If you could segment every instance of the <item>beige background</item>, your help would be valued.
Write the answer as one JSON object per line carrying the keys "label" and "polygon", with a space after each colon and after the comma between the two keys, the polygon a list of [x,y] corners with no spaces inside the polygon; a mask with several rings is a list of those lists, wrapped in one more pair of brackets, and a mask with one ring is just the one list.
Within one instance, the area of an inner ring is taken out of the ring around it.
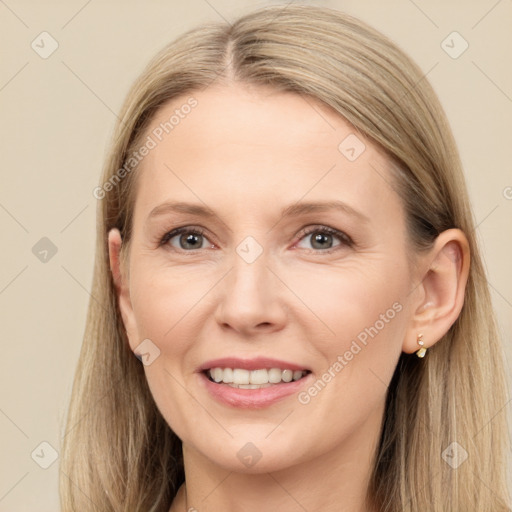
{"label": "beige background", "polygon": [[[39,443],[48,442],[59,453],[64,430],[64,420],[82,336],[92,276],[96,201],[91,192],[97,184],[106,146],[123,99],[132,81],[156,51],[183,31],[205,21],[229,21],[255,7],[281,2],[208,0],[164,1],[90,1],[47,2],[0,0],[0,32],[2,51],[0,93],[2,140],[0,207],[2,242],[0,273],[0,302],[2,337],[0,420],[0,511],[57,511],[58,460],[45,470],[38,465],[51,462],[51,449]],[[508,374],[511,366],[512,300],[512,182],[511,163],[512,79],[511,52],[512,0],[432,1],[421,0],[369,1],[310,1],[349,12],[365,20],[388,35],[416,60],[436,89],[447,112],[460,149],[486,261],[493,298],[505,342]],[[442,49],[441,42],[455,30],[470,44],[462,55],[454,60]],[[45,30],[58,42],[58,49],[46,59],[41,58],[30,45]],[[43,263],[33,254],[32,247],[45,236],[58,248],[56,254]],[[504,403],[498,414],[504,414],[510,407]]]}

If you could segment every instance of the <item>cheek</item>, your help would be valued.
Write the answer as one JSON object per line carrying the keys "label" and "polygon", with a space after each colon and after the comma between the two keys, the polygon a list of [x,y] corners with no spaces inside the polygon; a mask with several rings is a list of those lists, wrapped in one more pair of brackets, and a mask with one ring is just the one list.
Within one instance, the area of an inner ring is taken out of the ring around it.
{"label": "cheek", "polygon": [[159,266],[151,262],[146,266],[140,265],[132,275],[132,305],[140,341],[148,339],[157,347],[158,356],[151,364],[144,367],[147,381],[152,395],[158,408],[172,429],[181,439],[186,440],[188,435],[187,425],[191,418],[200,416],[202,410],[196,410],[197,405],[188,391],[190,375],[197,364],[190,355],[193,353],[202,323],[196,318],[208,299],[208,293],[219,279],[206,269],[201,272],[189,270],[185,267],[176,268]]}
{"label": "cheek", "polygon": [[188,343],[185,336],[177,336],[193,324],[194,309],[205,297],[215,282],[215,278],[210,278],[204,273],[192,272],[183,267],[178,270],[171,268],[163,268],[147,265],[146,269],[142,269],[133,279],[133,297],[132,302],[134,314],[141,339],[148,338],[155,342],[161,350],[179,352],[183,350]]}
{"label": "cheek", "polygon": [[[341,268],[315,272],[297,272],[295,283],[297,293],[315,314],[307,313],[308,323],[303,324],[304,329],[309,330],[309,338],[314,341],[321,368],[314,385],[299,396],[300,403],[310,405],[309,410],[315,409],[325,422],[331,424],[346,424],[349,410],[354,415],[351,421],[357,422],[383,403],[386,391],[401,353],[407,322],[405,299],[408,288],[407,273],[385,259],[375,258],[371,263],[347,265]],[[319,328],[327,333],[318,337]],[[322,404],[332,404],[324,410]]]}
{"label": "cheek", "polygon": [[193,337],[190,332],[194,306],[205,292],[206,283],[201,284],[200,279],[194,279],[183,270],[177,271],[171,268],[164,268],[149,264],[144,268],[140,268],[132,275],[133,293],[132,305],[140,340],[150,339],[158,355],[152,363],[144,366],[146,378],[155,403],[168,424],[181,439],[186,439],[188,416],[194,416],[193,404],[185,389],[187,384],[184,378],[188,351],[193,347]]}
{"label": "cheek", "polygon": [[[310,314],[301,326],[309,332],[309,339],[313,340],[321,363],[314,382],[297,397],[303,413],[317,418],[315,424],[323,424],[326,444],[342,431],[347,435],[358,429],[368,417],[383,406],[387,389],[400,355],[407,321],[407,312],[404,300],[407,288],[407,277],[404,273],[398,274],[382,262],[382,265],[348,268],[312,273],[298,272],[295,290],[315,315]],[[318,336],[319,327],[326,329],[327,335]]]}
{"label": "cheek", "polygon": [[293,289],[308,307],[309,312],[306,317],[313,334],[314,330],[322,329],[326,331],[326,336],[317,337],[317,347],[329,360],[350,349],[354,341],[362,348],[369,347],[372,340],[379,341],[375,346],[376,351],[386,350],[383,340],[395,340],[395,349],[391,351],[396,354],[396,344],[401,345],[400,333],[404,332],[405,318],[403,302],[407,285],[407,277],[403,271],[399,273],[384,261],[374,261],[372,265],[346,265],[342,268],[320,268],[315,273],[298,269],[290,279],[293,283]]}

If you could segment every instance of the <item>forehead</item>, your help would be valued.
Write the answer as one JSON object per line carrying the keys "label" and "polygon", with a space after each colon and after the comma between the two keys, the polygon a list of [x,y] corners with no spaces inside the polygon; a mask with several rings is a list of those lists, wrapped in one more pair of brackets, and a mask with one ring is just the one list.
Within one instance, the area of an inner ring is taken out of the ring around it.
{"label": "forehead", "polygon": [[135,217],[146,216],[155,205],[170,199],[185,201],[203,202],[235,211],[240,208],[261,210],[261,206],[296,202],[302,197],[309,200],[345,198],[371,214],[377,204],[398,200],[391,186],[392,180],[385,155],[334,111],[313,98],[263,87],[250,87],[238,85],[211,86],[204,91],[194,92],[174,99],[158,110],[145,135],[155,143],[140,165]]}

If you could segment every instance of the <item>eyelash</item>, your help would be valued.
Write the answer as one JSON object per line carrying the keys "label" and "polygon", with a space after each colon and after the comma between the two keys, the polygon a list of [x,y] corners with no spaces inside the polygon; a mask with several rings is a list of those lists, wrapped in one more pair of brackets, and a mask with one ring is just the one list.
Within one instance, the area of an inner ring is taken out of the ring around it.
{"label": "eyelash", "polygon": [[[347,247],[353,247],[354,245],[352,238],[343,232],[327,226],[318,225],[306,228],[299,233],[299,241],[311,234],[319,232],[331,235],[339,239],[340,244],[329,249],[311,249],[307,250],[315,253],[328,254],[332,253],[344,246]],[[195,227],[184,226],[173,230],[164,234],[159,241],[159,246],[163,246],[174,237],[184,233],[188,233],[203,236],[207,238],[203,229]],[[194,253],[202,249],[185,250],[173,248],[171,249],[180,252]]]}

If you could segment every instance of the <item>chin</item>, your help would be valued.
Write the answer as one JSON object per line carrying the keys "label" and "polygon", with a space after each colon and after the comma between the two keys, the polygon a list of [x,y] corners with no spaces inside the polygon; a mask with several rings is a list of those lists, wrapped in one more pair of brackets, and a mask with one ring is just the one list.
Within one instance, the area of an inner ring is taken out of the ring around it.
{"label": "chin", "polygon": [[260,474],[279,471],[298,464],[307,458],[303,443],[287,436],[285,441],[267,438],[271,430],[267,428],[250,429],[245,424],[246,430],[240,435],[236,435],[228,440],[224,439],[211,440],[203,439],[200,444],[192,444],[199,451],[213,464],[227,471],[248,474]]}

